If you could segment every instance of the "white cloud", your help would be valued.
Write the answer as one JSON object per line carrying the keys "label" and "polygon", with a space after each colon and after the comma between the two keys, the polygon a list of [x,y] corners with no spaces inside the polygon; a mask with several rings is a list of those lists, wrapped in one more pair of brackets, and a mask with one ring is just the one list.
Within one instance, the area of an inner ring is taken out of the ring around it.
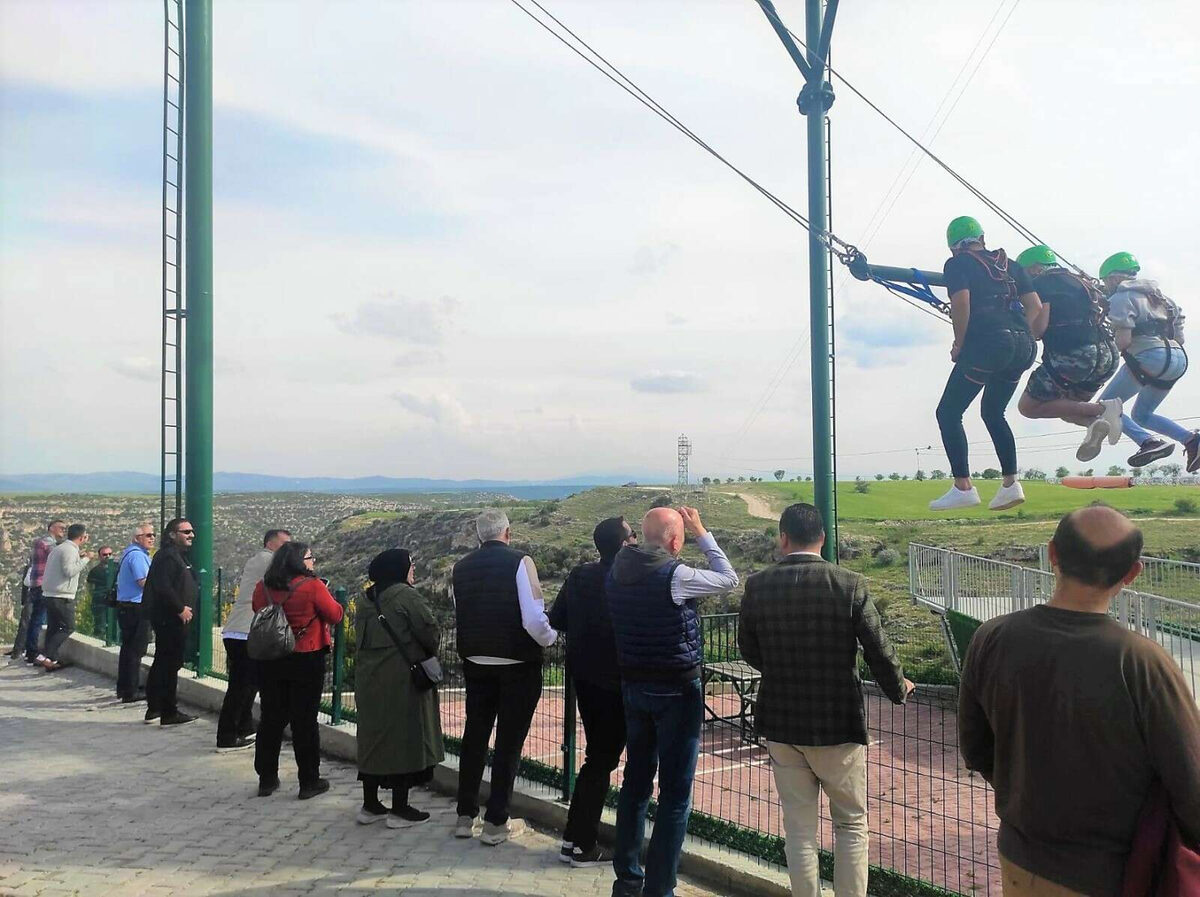
{"label": "white cloud", "polygon": [[126,356],[113,359],[109,363],[109,367],[117,373],[129,378],[142,381],[156,381],[160,379],[161,373],[160,361],[152,358],[135,356]]}
{"label": "white cloud", "polygon": [[452,429],[463,429],[471,425],[471,417],[457,399],[443,393],[437,393],[421,396],[407,392],[394,392],[392,397],[400,406],[412,414],[429,420],[436,424]]}
{"label": "white cloud", "polygon": [[666,371],[652,370],[634,378],[629,382],[635,392],[676,394],[704,392],[707,388],[706,382],[700,374],[683,371]]}
{"label": "white cloud", "polygon": [[353,336],[374,336],[423,345],[437,345],[443,343],[452,329],[455,316],[461,304],[451,297],[445,296],[436,300],[414,300],[400,297],[373,299],[361,303],[351,314],[333,314],[334,321],[343,332]]}

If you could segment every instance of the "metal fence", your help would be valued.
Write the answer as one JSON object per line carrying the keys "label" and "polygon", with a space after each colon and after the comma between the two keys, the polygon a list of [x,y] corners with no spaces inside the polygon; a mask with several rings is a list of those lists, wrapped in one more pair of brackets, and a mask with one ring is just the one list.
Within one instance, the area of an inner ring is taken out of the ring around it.
{"label": "metal fence", "polygon": [[[1144,569],[1137,582],[1138,590],[1166,598],[1200,603],[1200,563],[1191,562],[1148,556],[1141,556]],[[1041,545],[1039,552],[1039,568],[1044,571],[1050,571],[1047,545]]]}

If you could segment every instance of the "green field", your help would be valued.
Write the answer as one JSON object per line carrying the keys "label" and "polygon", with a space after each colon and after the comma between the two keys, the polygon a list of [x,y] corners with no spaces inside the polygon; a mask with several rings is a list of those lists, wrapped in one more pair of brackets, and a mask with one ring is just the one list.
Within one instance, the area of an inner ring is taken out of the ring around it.
{"label": "green field", "polygon": [[[1072,510],[1100,501],[1134,516],[1192,516],[1200,532],[1200,517],[1195,512],[1180,514],[1175,502],[1191,500],[1200,509],[1200,485],[1141,485],[1126,489],[1079,490],[1040,481],[1022,482],[1028,501],[1016,508],[999,513],[988,510],[986,505],[999,487],[1000,480],[974,480],[983,500],[980,506],[966,510],[939,513],[928,510],[928,503],[949,489],[950,481],[882,481],[868,480],[866,493],[858,493],[854,482],[839,482],[837,489],[839,519],[843,521],[930,520],[959,519],[977,520],[1034,519],[1057,518]],[[783,483],[724,484],[709,488],[761,496],[776,511],[795,501],[812,501],[812,483]]]}

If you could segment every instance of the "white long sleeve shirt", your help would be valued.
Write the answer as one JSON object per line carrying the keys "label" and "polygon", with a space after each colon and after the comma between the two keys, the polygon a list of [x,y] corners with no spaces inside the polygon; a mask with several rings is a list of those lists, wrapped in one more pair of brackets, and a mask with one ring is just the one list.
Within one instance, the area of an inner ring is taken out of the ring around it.
{"label": "white long sleeve shirt", "polygon": [[[554,644],[558,635],[549,622],[545,609],[544,598],[535,564],[531,557],[524,556],[515,577],[523,629],[542,647],[548,647]],[[508,665],[520,663],[520,661],[508,658],[476,655],[464,659],[483,665]]]}
{"label": "white long sleeve shirt", "polygon": [[723,551],[718,545],[713,535],[708,532],[697,539],[697,545],[704,553],[710,567],[707,571],[681,564],[673,572],[671,584],[671,595],[675,605],[681,605],[686,601],[710,595],[728,592],[738,585],[739,577]]}

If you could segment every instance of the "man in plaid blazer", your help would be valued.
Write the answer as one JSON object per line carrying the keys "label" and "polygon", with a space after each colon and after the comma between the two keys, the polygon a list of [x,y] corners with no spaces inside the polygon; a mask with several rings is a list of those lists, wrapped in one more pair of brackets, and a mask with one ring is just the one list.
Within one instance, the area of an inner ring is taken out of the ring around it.
{"label": "man in plaid blazer", "polygon": [[743,659],[762,673],[755,716],[757,731],[767,740],[776,786],[783,808],[787,860],[793,895],[816,897],[820,894],[817,848],[819,790],[826,790],[835,832],[834,890],[837,897],[865,897],[867,888],[868,832],[866,810],[866,718],[856,656],[859,645],[878,685],[893,703],[903,704],[914,686],[904,674],[861,575],[822,560],[820,552],[825,540],[824,524],[815,506],[801,503],[786,508],[779,521],[782,562],[748,577],[740,610],[739,643]]}

